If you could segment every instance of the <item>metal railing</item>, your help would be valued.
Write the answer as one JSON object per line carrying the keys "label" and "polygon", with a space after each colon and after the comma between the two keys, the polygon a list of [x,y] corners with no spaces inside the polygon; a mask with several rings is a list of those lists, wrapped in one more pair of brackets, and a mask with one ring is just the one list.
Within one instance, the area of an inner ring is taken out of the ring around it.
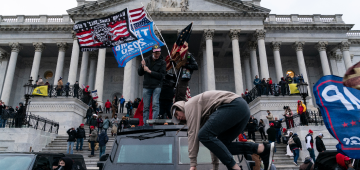
{"label": "metal railing", "polygon": [[[254,87],[254,88],[250,90],[250,92],[244,95],[243,98],[249,103],[256,99],[256,98],[261,96],[262,95],[268,95],[277,96],[282,95],[281,90],[281,86],[278,84],[272,84],[265,87],[260,85],[258,86],[260,87]],[[285,94],[283,94],[289,96],[291,95],[288,88],[285,88]],[[295,94],[293,95],[297,95],[299,94]]]}
{"label": "metal railing", "polygon": [[[293,119],[294,123],[294,127],[303,126],[307,125],[308,126],[323,126],[324,124],[323,118],[321,114],[321,112],[317,111],[312,111],[304,113],[306,116],[305,115],[305,120],[304,125],[301,121],[300,115],[298,114],[294,114]],[[284,118],[282,123],[282,127],[289,129],[288,128],[287,119]]]}
{"label": "metal railing", "polygon": [[[5,123],[5,127],[8,128],[30,128],[39,129],[43,131],[48,131],[46,132],[58,134],[59,127],[59,123],[40,116],[29,113],[25,115],[20,114],[16,112],[11,112],[7,110],[3,110],[2,119],[3,123]],[[6,116],[6,117],[3,116],[7,115]]]}

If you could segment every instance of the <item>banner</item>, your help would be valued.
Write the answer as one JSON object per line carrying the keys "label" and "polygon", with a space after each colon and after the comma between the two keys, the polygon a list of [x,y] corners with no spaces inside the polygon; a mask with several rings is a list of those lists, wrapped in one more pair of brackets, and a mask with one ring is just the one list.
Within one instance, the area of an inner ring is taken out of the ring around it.
{"label": "banner", "polygon": [[343,86],[343,78],[331,75],[329,76],[324,76],[314,85],[313,90],[317,105],[320,107],[324,122],[327,128],[331,135],[340,142],[336,145],[338,152],[342,153],[352,158],[356,159],[360,159],[360,132],[359,134],[360,126],[360,90]]}
{"label": "banner", "polygon": [[125,67],[126,63],[137,56],[141,54],[139,49],[138,47],[139,43],[143,54],[151,50],[153,45],[157,44],[163,47],[164,43],[159,40],[156,36],[153,30],[153,22],[150,22],[150,23],[140,27],[135,30],[136,37],[140,40],[125,44],[122,44],[113,48],[113,52],[118,63],[118,67]]}
{"label": "banner", "polygon": [[289,84],[290,94],[299,94],[300,93],[297,87],[297,84],[295,83],[291,83],[293,84]]}
{"label": "banner", "polygon": [[98,98],[97,90],[93,90],[91,93],[91,95],[94,100]]}
{"label": "banner", "polygon": [[76,33],[81,51],[91,51],[95,49],[115,47],[115,46],[137,40],[136,36],[130,28],[129,12],[127,8],[117,13],[106,17],[84,21],[79,22],[74,25],[73,29]]}
{"label": "banner", "polygon": [[35,87],[33,92],[32,95],[37,96],[48,96],[48,86],[46,85],[42,86],[39,86]]}

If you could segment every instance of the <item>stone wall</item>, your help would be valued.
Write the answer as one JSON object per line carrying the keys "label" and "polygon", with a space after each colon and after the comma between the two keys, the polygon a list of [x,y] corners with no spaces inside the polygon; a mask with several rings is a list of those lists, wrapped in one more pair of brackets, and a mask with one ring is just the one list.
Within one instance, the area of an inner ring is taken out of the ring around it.
{"label": "stone wall", "polygon": [[45,146],[55,139],[57,135],[53,133],[46,132],[39,129],[38,130],[31,128],[0,128],[0,137],[1,135],[0,144],[0,152],[29,152],[31,147],[34,152],[38,152],[42,150]]}

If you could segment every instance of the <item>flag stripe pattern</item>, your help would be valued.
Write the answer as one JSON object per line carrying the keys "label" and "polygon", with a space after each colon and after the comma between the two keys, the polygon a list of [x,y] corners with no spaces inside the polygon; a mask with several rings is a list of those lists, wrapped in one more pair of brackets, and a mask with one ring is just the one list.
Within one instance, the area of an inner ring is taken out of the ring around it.
{"label": "flag stripe pattern", "polygon": [[136,23],[142,20],[146,15],[146,13],[143,7],[135,9],[129,11],[129,13],[133,23]]}

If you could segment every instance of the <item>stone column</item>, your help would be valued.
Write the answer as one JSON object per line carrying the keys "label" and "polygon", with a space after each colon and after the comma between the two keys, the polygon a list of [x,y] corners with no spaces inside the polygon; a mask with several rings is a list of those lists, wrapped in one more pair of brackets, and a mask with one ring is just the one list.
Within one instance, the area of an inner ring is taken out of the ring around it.
{"label": "stone column", "polygon": [[240,53],[239,44],[239,36],[240,30],[232,29],[231,29],[229,35],[232,41],[233,60],[234,68],[234,74],[235,86],[235,90],[236,94],[240,95],[244,92],[243,83],[241,63]]}
{"label": "stone column", "polygon": [[214,34],[214,30],[212,29],[206,29],[208,30],[204,30],[204,35],[206,42],[206,72],[203,74],[207,74],[207,80],[206,84],[207,90],[216,90],[215,77],[214,66],[213,47],[212,41]]}
{"label": "stone column", "polygon": [[281,42],[272,42],[270,47],[273,49],[274,60],[276,72],[277,79],[272,79],[276,82],[280,81],[281,79],[282,76],[283,78],[283,73],[281,60],[280,53]]}
{"label": "stone column", "polygon": [[260,79],[265,78],[267,78],[266,79],[270,77],[269,75],[268,62],[266,52],[265,43],[265,39],[266,31],[264,30],[256,30],[255,35],[255,36],[257,39],[259,52],[259,56],[261,71],[261,77],[259,76]]}
{"label": "stone column", "polygon": [[[250,52],[251,67],[251,71],[252,75],[251,80],[254,80],[255,78],[255,76],[259,76],[260,79],[260,77],[258,67],[257,56],[256,52],[257,48],[257,42],[253,41],[249,41],[248,44]],[[252,85],[253,87],[253,82]],[[249,90],[250,92],[250,89]]]}
{"label": "stone column", "polygon": [[85,85],[88,67],[89,53],[90,52],[87,51],[83,52],[81,65],[80,74],[79,83],[81,87],[84,84]]}
{"label": "stone column", "polygon": [[90,89],[94,89],[95,74],[96,72],[96,66],[97,52],[95,51],[91,51],[89,55],[90,55],[90,63],[89,74],[87,86],[88,84],[90,87]]}
{"label": "stone column", "polygon": [[339,50],[340,48],[343,54],[344,61],[346,69],[346,70],[350,68],[352,65],[351,56],[349,51],[350,45],[351,43],[347,41],[343,41],[343,42],[339,44]]}
{"label": "stone column", "polygon": [[7,71],[4,84],[2,93],[1,98],[4,103],[5,101],[5,104],[9,104],[9,102],[11,91],[14,76],[17,60],[18,54],[22,47],[19,43],[9,43],[9,44],[11,48],[12,49]]}
{"label": "stone column", "polygon": [[336,61],[337,56],[336,51],[334,51],[336,52],[332,51],[328,53],[328,55],[330,62],[331,70],[333,75],[339,76],[339,74]]}
{"label": "stone column", "polygon": [[246,51],[243,53],[244,59],[245,74],[246,80],[246,87],[247,85],[246,89],[248,89],[250,91],[252,88],[252,82],[250,64],[250,59],[249,55],[250,55],[248,51]]}
{"label": "stone column", "polygon": [[[72,86],[76,81],[78,68],[79,52],[79,45],[76,37],[73,33],[73,38],[74,38],[72,51],[71,58],[70,66],[69,71],[68,81]],[[64,83],[65,85],[65,82]]]}
{"label": "stone column", "polygon": [[201,48],[203,57],[202,56],[203,60],[202,65],[203,66],[202,70],[202,74],[203,80],[202,78],[203,92],[204,92],[208,90],[207,87],[208,82],[207,73],[207,65],[206,60],[207,62],[206,52],[205,43],[204,45],[203,43]]}
{"label": "stone column", "polygon": [[130,100],[134,100],[135,97],[136,85],[135,86],[136,81],[135,79],[139,77],[134,73],[137,73],[136,61],[136,57],[135,59],[130,60],[126,65],[124,69],[124,73],[123,88],[123,92],[122,94],[124,98],[126,101],[127,102]]}
{"label": "stone column", "polygon": [[[307,73],[306,68],[305,62],[303,54],[303,47],[305,43],[306,42],[294,42],[296,43],[292,46],[294,47],[296,51],[298,64],[299,68],[299,75],[303,74],[304,82],[305,82],[309,84],[308,77]],[[309,86],[308,87],[309,97],[311,93]]]}
{"label": "stone column", "polygon": [[102,100],[103,96],[103,90],[104,80],[105,64],[106,52],[106,48],[102,48],[104,49],[99,49],[98,60],[96,74],[95,88],[93,89],[97,90],[98,97],[97,102],[98,104],[102,106],[103,102]]}
{"label": "stone column", "polygon": [[8,53],[4,52],[1,52],[0,50],[0,59],[1,63],[0,68],[0,95],[1,97],[4,82],[5,78],[5,77],[7,70],[8,65],[9,57]]}
{"label": "stone column", "polygon": [[323,42],[318,42],[315,47],[318,49],[320,55],[321,63],[323,71],[323,75],[325,76],[326,75],[331,75],[331,73],[328,60],[326,52],[326,47],[328,44],[328,42],[327,42],[321,41]]}
{"label": "stone column", "polygon": [[64,42],[59,42],[61,43],[57,43],[57,45],[59,49],[57,64],[56,69],[54,80],[54,86],[58,84],[57,83],[61,76],[62,78],[63,76],[63,71],[65,56],[66,49],[68,48],[68,44]]}
{"label": "stone column", "polygon": [[33,78],[34,82],[36,81],[38,76],[40,64],[42,51],[45,49],[45,45],[41,42],[37,43],[33,43],[33,45],[35,48],[35,53],[32,67],[30,76]]}

